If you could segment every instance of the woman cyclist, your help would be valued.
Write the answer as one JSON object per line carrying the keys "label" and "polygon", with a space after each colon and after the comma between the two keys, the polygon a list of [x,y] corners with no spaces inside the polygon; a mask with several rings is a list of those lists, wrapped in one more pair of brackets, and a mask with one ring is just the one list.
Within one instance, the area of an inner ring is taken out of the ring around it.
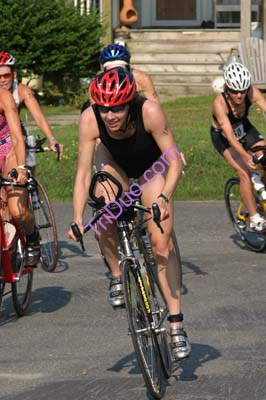
{"label": "woman cyclist", "polygon": [[[132,72],[136,83],[136,91],[141,95],[145,97],[158,103],[160,103],[160,100],[150,76],[143,71],[130,67],[130,61],[131,55],[128,49],[124,45],[113,43],[115,44],[110,44],[103,49],[98,60],[105,71],[118,66],[128,69]],[[83,105],[81,111],[82,113],[93,101],[89,92],[89,99]]]}
{"label": "woman cyclist", "polygon": [[[130,178],[137,178],[142,190],[142,203],[150,208],[155,200],[160,207],[162,224],[164,235],[151,219],[148,223],[148,227],[158,264],[158,276],[168,304],[173,354],[174,358],[178,360],[188,357],[190,350],[190,346],[186,333],[182,327],[183,316],[181,309],[180,287],[181,283],[181,265],[180,258],[175,256],[171,236],[173,225],[173,202],[172,197],[182,170],[182,162],[171,131],[164,113],[159,104],[141,97],[136,92],[136,84],[132,73],[126,69],[118,67],[102,73],[95,78],[91,84],[90,91],[94,104],[81,114],[79,126],[79,155],[74,188],[73,204],[74,212],[73,219],[83,233],[82,221],[92,174],[92,165],[96,140],[100,138],[102,142],[97,146],[96,157],[96,167],[103,167],[120,181],[125,191],[129,188]],[[117,232],[114,224],[109,225],[107,231],[101,230],[100,241],[103,252],[111,268],[112,272],[109,295],[109,301],[113,306],[122,305],[124,301],[123,291],[117,246],[118,242]],[[176,149],[175,155],[169,162],[167,173],[158,175],[147,183],[145,179],[145,173],[168,148]],[[69,237],[75,240],[71,228],[68,233]]]}
{"label": "woman cyclist", "polygon": [[[15,70],[16,64],[15,58],[11,54],[4,52],[0,52],[0,72],[3,77],[0,82],[0,86],[4,89],[9,90],[12,94],[19,112],[20,113],[23,104],[25,105],[30,112],[37,125],[47,138],[49,140],[50,146],[49,146],[52,151],[57,152],[56,144],[59,144],[54,136],[48,123],[32,91],[28,86],[17,82],[17,74]],[[60,144],[60,158],[62,158],[63,150],[63,146],[64,145]],[[25,134],[27,133],[23,132]]]}
{"label": "woman cyclist", "polygon": [[[11,94],[0,86],[0,172],[6,179],[11,170],[15,168],[18,174],[16,181],[19,183],[25,183],[27,180],[27,170],[25,167],[25,159],[26,159],[24,138],[22,133],[18,114],[14,100]],[[33,214],[27,209],[27,190],[22,189],[7,187],[2,189],[2,198],[4,198],[4,189],[7,194],[7,200],[8,210],[14,219],[25,228],[27,243],[27,247],[26,264],[35,266],[39,260],[40,254],[39,235],[35,228]],[[0,82],[6,79],[0,68]]]}
{"label": "woman cyclist", "polygon": [[[248,118],[248,114],[250,106],[255,103],[264,111],[266,111],[266,102],[262,94],[257,87],[251,85],[251,77],[250,73],[245,66],[239,63],[231,63],[225,68],[224,75],[225,84],[223,92],[215,98],[213,105],[213,114],[211,130],[211,136],[213,144],[216,149],[235,170],[240,179],[240,190],[241,196],[249,212],[250,218],[250,225],[254,230],[261,231],[266,229],[266,221],[262,216],[257,213],[255,201],[253,194],[253,186],[251,180],[251,171],[256,168],[252,156],[252,148],[257,145],[266,145],[265,140],[251,123]],[[266,159],[263,164],[266,165]]]}

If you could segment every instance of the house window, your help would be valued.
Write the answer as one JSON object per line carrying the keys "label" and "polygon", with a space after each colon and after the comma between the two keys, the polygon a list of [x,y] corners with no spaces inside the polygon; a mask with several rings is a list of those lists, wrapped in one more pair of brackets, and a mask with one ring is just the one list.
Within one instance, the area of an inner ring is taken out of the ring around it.
{"label": "house window", "polygon": [[187,0],[182,2],[174,0],[156,0],[156,20],[192,20],[196,19],[196,0]]}

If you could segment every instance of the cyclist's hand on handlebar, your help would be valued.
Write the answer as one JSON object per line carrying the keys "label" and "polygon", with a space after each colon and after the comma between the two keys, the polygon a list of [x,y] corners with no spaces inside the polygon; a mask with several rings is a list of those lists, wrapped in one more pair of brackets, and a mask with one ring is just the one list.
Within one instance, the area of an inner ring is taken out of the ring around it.
{"label": "cyclist's hand on handlebar", "polygon": [[249,168],[249,169],[253,170],[256,169],[256,166],[253,160],[253,159],[252,155],[248,154],[248,157],[245,158],[245,162]]}
{"label": "cyclist's hand on handlebar", "polygon": [[12,169],[8,174],[8,178],[12,180],[15,183],[21,184],[25,184],[27,182],[28,178],[28,172],[27,168],[21,167],[18,166],[18,167]]}
{"label": "cyclist's hand on handlebar", "polygon": [[55,141],[54,141],[50,144],[49,148],[51,151],[56,152],[58,156],[58,160],[61,160],[63,155],[63,151],[64,145],[59,143]]}
{"label": "cyclist's hand on handlebar", "polygon": [[161,216],[160,220],[162,221],[168,218],[169,218],[169,207],[167,203],[164,199],[160,198],[158,198],[156,202],[157,202],[158,205],[160,210]]}
{"label": "cyclist's hand on handlebar", "polygon": [[[73,231],[72,226],[73,222],[72,221],[71,226],[67,233],[68,237],[73,240],[77,242],[79,240],[75,235]],[[83,235],[84,229],[83,230],[83,225],[81,224],[75,223],[79,229],[81,235]]]}

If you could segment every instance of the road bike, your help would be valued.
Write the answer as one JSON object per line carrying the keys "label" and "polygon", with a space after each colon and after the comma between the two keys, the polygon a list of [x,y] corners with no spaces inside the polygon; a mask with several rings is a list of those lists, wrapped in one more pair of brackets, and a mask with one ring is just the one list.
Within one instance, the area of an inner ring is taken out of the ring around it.
{"label": "road bike", "polygon": [[[28,266],[25,261],[26,249],[26,238],[24,233],[20,226],[12,218],[7,218],[8,213],[6,209],[6,204],[1,192],[0,203],[0,241],[1,245],[0,252],[0,305],[1,307],[3,297],[11,293],[12,293],[13,305],[18,318],[24,315],[28,307],[30,301],[33,278],[33,266]],[[5,179],[0,175],[0,189],[7,186],[10,186],[14,188],[27,188],[29,195],[36,189],[37,182],[32,177],[28,179],[27,184],[16,184],[10,179]],[[6,291],[7,284],[11,284],[11,289]]]}
{"label": "road bike", "polygon": [[[225,203],[229,218],[233,225],[237,234],[242,242],[251,250],[257,252],[261,252],[265,250],[266,246],[266,231],[258,232],[253,230],[250,226],[250,220],[248,211],[240,195],[240,179],[237,177],[232,177],[226,182],[224,192]],[[266,201],[261,200],[257,192],[254,189],[254,195],[256,203],[257,213],[266,217]],[[252,148],[253,153],[261,151],[266,155],[266,146],[257,146]],[[255,164],[259,164],[260,161],[256,155],[253,155],[253,160]],[[262,181],[265,181],[266,175],[264,169],[261,174]]]}
{"label": "road bike", "polygon": [[[154,398],[160,399],[164,395],[166,387],[166,380],[170,377],[172,370],[172,359],[170,347],[170,339],[166,329],[166,320],[168,313],[168,308],[158,280],[156,259],[153,253],[151,245],[147,246],[147,222],[151,217],[163,233],[160,223],[160,211],[157,203],[152,204],[152,209],[143,206],[140,202],[138,196],[127,202],[121,201],[122,195],[122,187],[119,181],[106,171],[100,171],[95,173],[92,179],[89,191],[89,205],[94,207],[96,211],[94,216],[84,224],[84,234],[91,229],[98,234],[96,227],[108,221],[116,224],[119,237],[119,245],[118,249],[120,258],[119,262],[121,267],[126,310],[129,327],[129,333],[131,337],[140,369],[148,391]],[[106,189],[107,196],[112,191],[114,198],[107,203],[104,196],[95,196],[97,184],[103,185]],[[73,222],[71,226],[74,234],[84,251],[83,237],[77,225]],[[149,218],[143,217],[148,214]]]}
{"label": "road bike", "polygon": [[[58,261],[58,241],[57,230],[54,212],[46,190],[39,180],[37,180],[37,185],[36,190],[30,194],[32,206],[37,228],[39,230],[40,236],[41,253],[40,262],[43,269],[48,272],[53,272],[56,268]],[[42,153],[51,150],[47,147],[43,147],[46,138],[41,138],[37,135],[35,144],[31,145],[26,142],[26,148],[28,153]],[[57,158],[59,161],[59,144],[57,147]]]}

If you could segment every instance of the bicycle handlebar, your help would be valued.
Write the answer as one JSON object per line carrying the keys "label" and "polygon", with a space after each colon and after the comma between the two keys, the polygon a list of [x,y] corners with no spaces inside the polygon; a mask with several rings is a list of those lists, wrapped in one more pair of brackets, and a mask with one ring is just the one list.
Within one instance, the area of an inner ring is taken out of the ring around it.
{"label": "bicycle handlebar", "polygon": [[252,155],[252,157],[254,164],[258,164],[260,163],[262,158],[265,157],[266,153],[266,146],[264,145],[259,145],[251,148],[250,151],[252,151],[252,153],[255,153],[259,151],[262,151],[263,154],[259,156],[258,156],[255,154]]}
{"label": "bicycle handlebar", "polygon": [[[36,137],[36,144],[34,145],[33,146],[28,144],[26,140],[26,147],[27,151],[37,153],[49,151],[51,151],[52,150],[48,147],[43,147],[42,145],[45,143],[46,139],[45,137],[41,138],[38,134]],[[59,162],[60,158],[60,147],[58,143],[56,143],[55,146],[57,153],[57,159]]]}
{"label": "bicycle handlebar", "polygon": [[[108,179],[116,185],[118,190],[114,200],[118,201],[121,197],[123,192],[123,188],[120,182],[109,173],[105,171],[98,171],[93,177],[90,186],[89,190],[89,194],[92,200],[93,205],[97,208],[101,209],[97,215],[84,225],[84,234],[89,231],[94,224],[101,218],[103,214],[107,213],[108,211],[102,207],[106,206],[104,196],[96,197],[94,192],[97,182],[103,182]],[[148,213],[153,214],[153,219],[156,224],[162,233],[164,233],[162,226],[160,224],[161,213],[158,204],[154,202],[152,205],[152,210],[149,208],[142,205],[133,204],[129,206],[134,209],[138,209]],[[83,251],[85,250],[83,240],[83,236],[77,224],[73,221],[71,224],[71,228],[74,235],[76,239],[80,244]],[[90,199],[88,203],[92,205]],[[123,209],[127,208],[125,205]]]}
{"label": "bicycle handlebar", "polygon": [[[0,187],[10,186],[16,188],[25,188],[31,193],[35,191],[38,185],[36,180],[31,176],[29,176],[27,182],[23,184],[21,183],[16,183],[11,179],[7,179],[3,177],[0,174]],[[10,171],[10,177],[16,179],[18,175],[16,169],[14,169]]]}

